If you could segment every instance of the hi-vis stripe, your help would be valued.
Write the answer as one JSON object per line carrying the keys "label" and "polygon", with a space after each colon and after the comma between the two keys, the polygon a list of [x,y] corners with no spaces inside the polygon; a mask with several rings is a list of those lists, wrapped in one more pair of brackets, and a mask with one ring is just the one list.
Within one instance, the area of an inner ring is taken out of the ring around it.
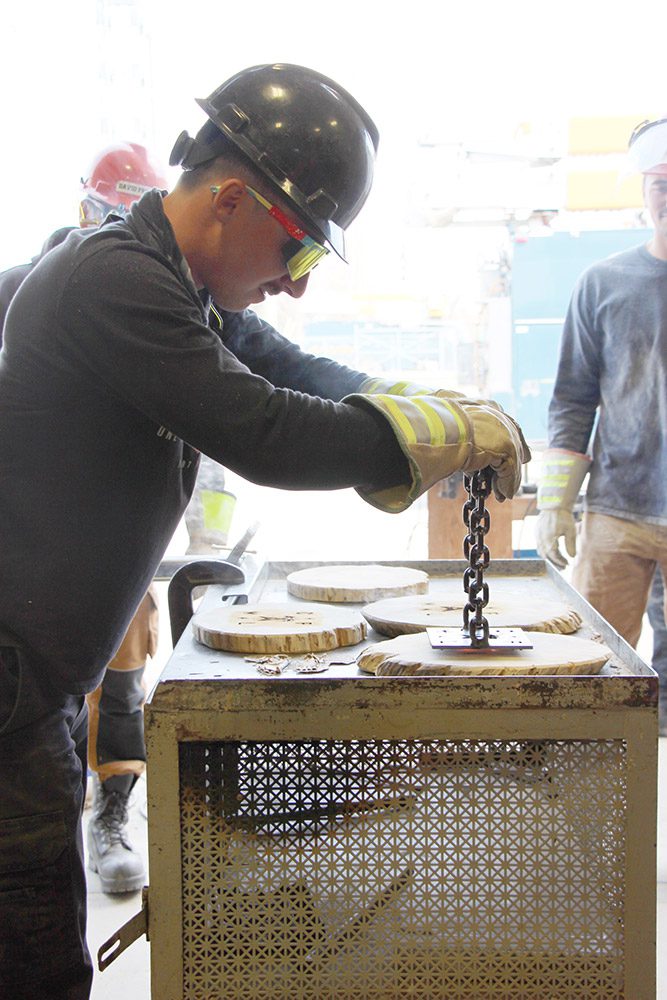
{"label": "hi-vis stripe", "polygon": [[543,460],[541,481],[538,491],[538,509],[543,510],[559,509],[573,502],[586,475],[590,461],[587,456],[571,451],[556,449],[549,449],[544,453]]}
{"label": "hi-vis stripe", "polygon": [[374,397],[384,408],[407,444],[427,444],[435,446],[465,442],[467,438],[465,424],[457,412],[446,400],[433,396],[399,397],[392,395],[378,394]]}
{"label": "hi-vis stripe", "polygon": [[419,384],[405,381],[399,381],[393,383],[389,380],[378,378],[370,378],[363,383],[358,391],[368,394],[389,394],[395,396],[404,396],[427,395],[432,391],[426,387]]}
{"label": "hi-vis stripe", "polygon": [[542,483],[545,487],[548,484],[551,488],[566,487],[573,470],[575,462],[574,457],[570,455],[557,455],[552,454],[544,459],[542,478]]}

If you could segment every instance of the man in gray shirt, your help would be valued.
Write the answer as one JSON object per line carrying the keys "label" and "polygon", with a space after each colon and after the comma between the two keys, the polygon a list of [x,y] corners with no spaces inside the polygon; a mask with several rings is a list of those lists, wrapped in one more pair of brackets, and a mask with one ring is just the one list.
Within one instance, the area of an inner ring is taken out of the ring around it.
{"label": "man in gray shirt", "polygon": [[[667,426],[667,118],[638,126],[630,140],[630,157],[643,178],[644,201],[655,230],[648,243],[614,255],[590,267],[581,277],[572,296],[563,332],[557,376],[549,411],[549,440],[538,497],[538,551],[561,569],[568,563],[558,547],[562,536],[569,556],[579,555],[573,567],[572,583],[629,643],[636,646],[655,569],[667,570],[667,446],[664,433]],[[572,509],[585,476],[589,474],[581,535],[577,543]],[[661,728],[665,725],[667,710],[667,665],[661,665]]]}

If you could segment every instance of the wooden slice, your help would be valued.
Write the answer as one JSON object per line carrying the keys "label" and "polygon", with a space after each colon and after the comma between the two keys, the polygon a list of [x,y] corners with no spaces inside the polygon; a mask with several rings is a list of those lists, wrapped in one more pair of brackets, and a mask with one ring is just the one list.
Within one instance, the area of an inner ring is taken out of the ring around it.
{"label": "wooden slice", "polygon": [[[483,613],[492,627],[512,627],[535,631],[565,634],[576,631],[582,624],[581,616],[564,602],[537,593],[538,581],[531,578],[488,577],[490,600]],[[411,596],[378,601],[362,608],[362,614],[375,630],[390,637],[423,631],[427,627],[462,625],[462,615],[466,597],[461,579],[438,580],[438,593],[423,597]]]}
{"label": "wooden slice", "polygon": [[578,637],[534,632],[529,635],[534,648],[503,653],[433,649],[425,631],[415,634],[408,634],[370,646],[360,654],[358,664],[362,671],[380,676],[401,675],[466,675],[597,674],[612,654],[607,647],[592,640]]}
{"label": "wooden slice", "polygon": [[425,594],[428,590],[429,578],[427,573],[410,568],[369,564],[365,565],[338,565],[313,567],[293,572],[287,576],[287,588],[289,593],[302,599],[333,603],[369,602],[384,598],[410,594]]}
{"label": "wooden slice", "polygon": [[234,652],[275,653],[320,652],[358,643],[366,637],[366,624],[359,613],[350,609],[324,607],[320,605],[293,605],[282,604],[238,605],[206,612],[193,618],[192,627],[196,640],[210,648]]}

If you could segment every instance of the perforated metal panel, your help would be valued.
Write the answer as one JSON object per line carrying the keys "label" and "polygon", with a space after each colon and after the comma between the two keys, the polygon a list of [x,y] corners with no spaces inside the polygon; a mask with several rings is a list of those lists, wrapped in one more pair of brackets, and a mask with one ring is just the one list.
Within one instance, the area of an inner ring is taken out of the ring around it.
{"label": "perforated metal panel", "polygon": [[424,1000],[575,1000],[623,997],[624,887],[626,856],[627,775],[626,744],[620,740],[544,740],[535,741],[469,740],[322,740],[298,742],[183,742],[179,746],[183,937],[183,996],[191,1000],[250,998],[254,1000],[417,998]]}

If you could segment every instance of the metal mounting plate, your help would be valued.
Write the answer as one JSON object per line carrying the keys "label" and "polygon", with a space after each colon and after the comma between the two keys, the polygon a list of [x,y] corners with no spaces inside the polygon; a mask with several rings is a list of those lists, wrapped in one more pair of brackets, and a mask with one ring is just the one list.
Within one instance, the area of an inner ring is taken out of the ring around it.
{"label": "metal mounting plate", "polygon": [[433,649],[450,649],[466,652],[489,654],[510,651],[517,649],[532,649],[533,645],[529,638],[529,634],[522,629],[506,627],[494,628],[489,628],[489,646],[472,646],[469,631],[456,627],[428,627],[426,631]]}

